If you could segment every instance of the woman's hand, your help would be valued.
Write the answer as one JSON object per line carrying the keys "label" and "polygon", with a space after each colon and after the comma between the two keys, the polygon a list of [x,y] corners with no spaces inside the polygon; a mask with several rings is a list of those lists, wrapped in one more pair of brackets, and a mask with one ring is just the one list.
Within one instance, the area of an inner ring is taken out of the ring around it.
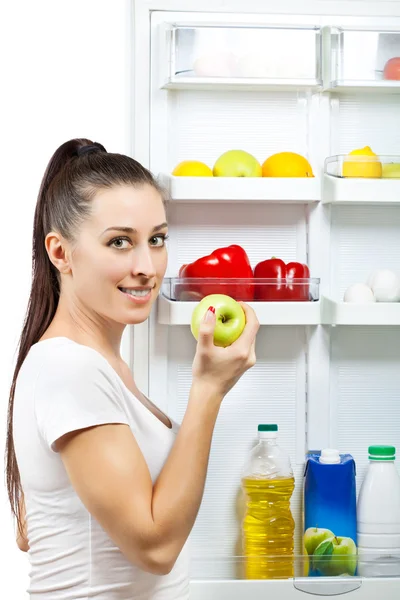
{"label": "woman's hand", "polygon": [[216,318],[214,313],[208,310],[200,326],[197,347],[192,368],[193,384],[200,384],[215,390],[217,395],[225,396],[245,372],[256,363],[255,346],[256,335],[259,328],[259,322],[253,309],[247,303],[239,302],[245,312],[246,322],[245,328],[239,338],[231,345],[225,348],[215,346],[213,340]]}

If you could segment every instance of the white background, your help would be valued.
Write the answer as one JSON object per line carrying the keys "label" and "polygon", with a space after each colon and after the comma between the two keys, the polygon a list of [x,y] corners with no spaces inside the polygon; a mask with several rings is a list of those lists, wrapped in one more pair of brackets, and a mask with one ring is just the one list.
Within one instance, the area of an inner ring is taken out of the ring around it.
{"label": "white background", "polygon": [[[0,354],[0,446],[2,459],[5,442],[6,412],[16,350],[30,290],[31,258],[31,237],[34,208],[41,179],[48,161],[57,147],[72,137],[87,137],[104,144],[107,150],[131,154],[130,137],[131,96],[129,86],[130,78],[130,0],[4,0],[0,4],[0,166],[1,181],[0,200],[2,206],[0,223],[1,309],[2,320]],[[26,597],[29,567],[27,557],[16,548],[14,531],[4,485],[0,484],[0,597],[9,600],[20,600]]]}

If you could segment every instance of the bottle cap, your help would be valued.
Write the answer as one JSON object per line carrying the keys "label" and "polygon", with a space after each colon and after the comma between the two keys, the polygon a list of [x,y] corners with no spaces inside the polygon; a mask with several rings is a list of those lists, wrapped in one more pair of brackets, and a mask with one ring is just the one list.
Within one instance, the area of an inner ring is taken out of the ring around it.
{"label": "bottle cap", "polygon": [[258,431],[270,431],[277,432],[278,430],[278,425],[274,424],[259,424],[258,427]]}
{"label": "bottle cap", "polygon": [[370,460],[381,461],[391,461],[395,460],[395,456],[396,450],[394,446],[388,445],[372,445],[374,446],[369,446],[368,451]]}
{"label": "bottle cap", "polygon": [[340,455],[339,451],[336,449],[322,449],[320,455],[319,462],[325,464],[338,464],[341,462]]}
{"label": "bottle cap", "polygon": [[258,427],[258,435],[259,439],[273,439],[277,438],[278,434],[278,426],[275,424],[259,424]]}

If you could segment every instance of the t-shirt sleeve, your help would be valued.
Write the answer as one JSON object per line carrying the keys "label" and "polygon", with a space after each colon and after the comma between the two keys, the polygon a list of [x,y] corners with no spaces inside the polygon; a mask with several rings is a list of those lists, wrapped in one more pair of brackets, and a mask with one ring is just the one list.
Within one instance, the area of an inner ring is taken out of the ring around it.
{"label": "t-shirt sleeve", "polygon": [[101,356],[96,356],[95,351],[85,348],[85,352],[75,347],[73,355],[70,351],[66,356],[54,356],[46,364],[42,365],[36,384],[35,393],[35,413],[39,432],[45,443],[50,449],[56,452],[55,442],[64,435],[68,433],[93,426],[105,424],[130,424],[123,407],[117,383],[113,376],[112,369]]}

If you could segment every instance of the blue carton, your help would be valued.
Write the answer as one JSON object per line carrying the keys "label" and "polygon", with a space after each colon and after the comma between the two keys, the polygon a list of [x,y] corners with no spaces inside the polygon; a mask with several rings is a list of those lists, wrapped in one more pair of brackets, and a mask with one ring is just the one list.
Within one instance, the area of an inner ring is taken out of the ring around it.
{"label": "blue carton", "polygon": [[303,551],[308,557],[308,576],[352,576],[356,574],[357,566],[357,523],[356,500],[356,469],[353,457],[349,454],[340,454],[336,451],[326,450],[322,451],[309,451],[306,456],[304,479],[304,524]]}

